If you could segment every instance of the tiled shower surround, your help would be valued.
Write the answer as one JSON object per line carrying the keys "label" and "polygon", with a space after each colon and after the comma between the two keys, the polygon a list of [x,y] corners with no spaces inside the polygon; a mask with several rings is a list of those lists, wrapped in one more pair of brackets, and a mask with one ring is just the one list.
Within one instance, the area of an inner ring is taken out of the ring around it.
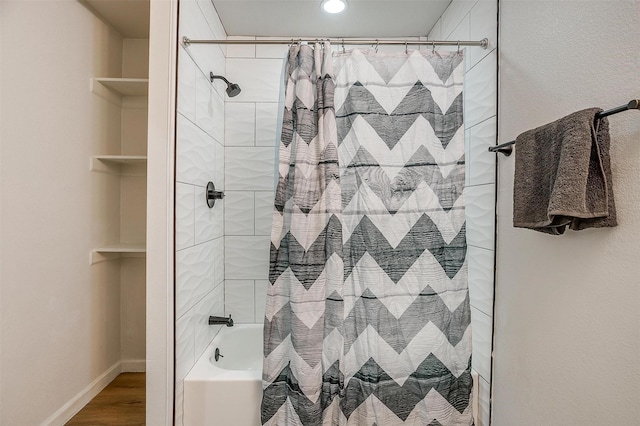
{"label": "tiled shower surround", "polygon": [[[224,202],[217,202],[212,210],[205,203],[205,189],[207,182],[213,181],[217,189],[224,189],[224,84],[209,82],[209,71],[224,75],[225,67],[224,51],[218,46],[180,46],[178,54],[178,92],[176,134],[176,260],[175,305],[176,325],[175,374],[176,378],[175,399],[175,425],[182,425],[183,380],[221,327],[208,325],[208,315],[224,315]],[[226,34],[210,1],[181,0],[180,5],[180,38],[184,35],[194,38],[225,38]]]}
{"label": "tiled shower surround", "polygon": [[227,49],[227,78],[241,85],[243,91],[235,98],[226,98],[225,123],[225,180],[226,184],[225,213],[225,309],[238,323],[263,323],[267,284],[272,213],[273,209],[275,149],[280,79],[286,46],[275,46],[229,45]]}
{"label": "tiled shower surround", "polygon": [[[176,323],[176,425],[182,425],[182,381],[219,328],[205,325],[207,315],[232,315],[236,323],[262,323],[268,278],[270,232],[273,203],[275,150],[279,92],[283,60],[288,47],[281,45],[192,45],[179,51],[177,184]],[[465,53],[465,122],[467,173],[466,191],[468,259],[473,335],[473,368],[479,375],[479,426],[489,426],[489,412],[493,318],[495,167],[495,154],[487,152],[487,147],[496,143],[497,0],[454,0],[430,33],[429,39],[474,40],[486,37],[490,39],[490,49],[468,48]],[[224,30],[210,1],[182,0],[180,37],[203,38],[225,38]],[[227,196],[210,211],[204,204],[204,187],[211,179]],[[209,70],[241,85],[242,93],[230,99],[224,92],[225,85],[218,80],[213,86],[208,81]]]}

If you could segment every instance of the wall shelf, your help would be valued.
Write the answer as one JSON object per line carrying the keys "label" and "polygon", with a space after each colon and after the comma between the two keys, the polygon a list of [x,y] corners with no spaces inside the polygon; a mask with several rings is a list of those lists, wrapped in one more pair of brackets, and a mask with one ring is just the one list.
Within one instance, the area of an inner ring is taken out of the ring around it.
{"label": "wall shelf", "polygon": [[146,175],[146,168],[147,156],[117,155],[97,155],[92,157],[91,156],[90,169],[93,172],[125,176],[142,176]]}
{"label": "wall shelf", "polygon": [[98,87],[102,86],[116,93],[121,96],[144,96],[148,94],[148,79],[128,78],[91,78],[91,92],[98,92]]}
{"label": "wall shelf", "polygon": [[93,264],[122,257],[143,257],[146,252],[146,246],[143,244],[136,244],[116,243],[114,244],[110,244],[95,248],[91,251],[90,258],[90,264]]}

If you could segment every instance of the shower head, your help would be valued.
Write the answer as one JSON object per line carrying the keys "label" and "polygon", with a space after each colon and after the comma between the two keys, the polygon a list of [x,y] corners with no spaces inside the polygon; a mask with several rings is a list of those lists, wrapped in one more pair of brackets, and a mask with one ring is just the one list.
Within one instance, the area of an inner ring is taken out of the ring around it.
{"label": "shower head", "polygon": [[238,95],[241,91],[241,89],[239,85],[234,83],[230,83],[227,88],[226,91],[229,97],[234,97]]}
{"label": "shower head", "polygon": [[210,74],[210,79],[212,83],[214,79],[220,79],[224,81],[227,85],[227,87],[226,92],[229,97],[234,97],[238,95],[241,91],[241,89],[239,85],[234,83],[229,82],[225,77],[218,75],[214,75],[211,71]]}

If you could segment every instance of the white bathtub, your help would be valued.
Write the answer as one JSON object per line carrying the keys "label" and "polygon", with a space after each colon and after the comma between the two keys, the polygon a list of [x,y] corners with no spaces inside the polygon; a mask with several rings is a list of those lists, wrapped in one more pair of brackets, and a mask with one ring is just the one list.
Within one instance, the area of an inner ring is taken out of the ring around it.
{"label": "white bathtub", "polygon": [[[263,325],[235,325],[231,327],[223,327],[186,377],[184,381],[184,426],[260,426],[260,406],[262,395],[262,384],[261,380],[263,353]],[[222,356],[216,363],[214,356],[217,347]]]}

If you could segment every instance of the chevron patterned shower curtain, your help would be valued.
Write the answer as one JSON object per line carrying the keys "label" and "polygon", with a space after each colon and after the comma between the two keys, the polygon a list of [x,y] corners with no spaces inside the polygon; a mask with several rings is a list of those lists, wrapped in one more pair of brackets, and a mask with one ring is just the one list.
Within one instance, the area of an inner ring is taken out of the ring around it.
{"label": "chevron patterned shower curtain", "polygon": [[358,50],[331,54],[329,46],[302,46],[292,46],[288,57],[285,104],[272,235],[270,277],[265,320],[262,419],[264,425],[472,426],[471,332],[466,253],[464,197],[463,55],[459,53],[404,52],[389,54]]}

